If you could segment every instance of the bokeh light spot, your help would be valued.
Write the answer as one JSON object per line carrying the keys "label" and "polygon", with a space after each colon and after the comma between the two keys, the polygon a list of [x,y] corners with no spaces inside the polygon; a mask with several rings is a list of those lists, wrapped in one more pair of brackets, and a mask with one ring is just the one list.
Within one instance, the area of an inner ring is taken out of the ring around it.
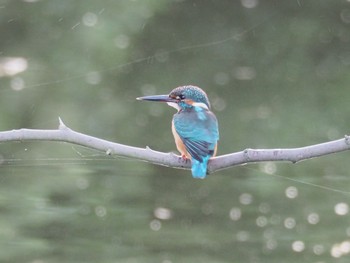
{"label": "bokeh light spot", "polygon": [[294,218],[290,217],[289,217],[284,220],[284,224],[285,228],[289,229],[293,229],[296,225],[296,220]]}
{"label": "bokeh light spot", "polygon": [[124,49],[128,47],[130,42],[130,40],[129,36],[128,36],[124,34],[121,34],[117,36],[114,40],[114,44],[120,49]]}
{"label": "bokeh light spot", "polygon": [[348,204],[342,202],[337,204],[336,204],[334,208],[335,213],[338,215],[344,215],[348,214],[349,210],[349,208]]}
{"label": "bokeh light spot", "polygon": [[162,207],[157,207],[154,211],[154,216],[159,219],[164,220],[168,220],[172,218],[173,214],[173,213],[170,209]]}
{"label": "bokeh light spot", "polygon": [[219,72],[215,74],[214,78],[214,82],[219,85],[225,85],[229,83],[230,79],[228,74],[223,72]]}
{"label": "bokeh light spot", "polygon": [[87,26],[91,27],[96,25],[98,21],[98,19],[97,15],[91,12],[88,12],[84,14],[82,18],[82,21],[85,26]]}
{"label": "bokeh light spot", "polygon": [[322,255],[324,253],[325,249],[323,245],[319,244],[315,245],[313,247],[313,253],[316,255]]}
{"label": "bokeh light spot", "polygon": [[316,213],[310,213],[307,218],[308,222],[311,224],[315,224],[319,223],[320,219],[318,214]]}
{"label": "bokeh light spot", "polygon": [[105,217],[107,213],[107,209],[105,207],[101,206],[97,206],[95,209],[95,214],[99,217]]}
{"label": "bokeh light spot", "polygon": [[22,57],[0,57],[0,77],[5,76],[13,76],[27,70],[28,66],[28,60]]}
{"label": "bokeh light spot", "polygon": [[249,232],[245,231],[239,231],[236,236],[238,241],[243,242],[245,242],[249,240]]}
{"label": "bokeh light spot", "polygon": [[13,79],[12,77],[10,84],[12,89],[16,91],[19,91],[24,89],[25,87],[25,83],[23,79],[24,78],[18,77],[14,77]]}
{"label": "bokeh light spot", "polygon": [[86,74],[86,78],[85,79],[88,84],[95,85],[99,84],[101,81],[101,73],[96,71],[92,71],[94,72],[90,72]]}
{"label": "bokeh light spot", "polygon": [[297,240],[299,241],[294,241],[292,244],[292,249],[296,252],[300,252],[304,251],[305,247],[305,243],[303,241]]}
{"label": "bokeh light spot", "polygon": [[244,193],[240,195],[239,199],[240,203],[244,205],[248,205],[252,203],[253,199],[252,195],[248,193]]}
{"label": "bokeh light spot", "polygon": [[266,217],[264,216],[259,216],[256,220],[256,222],[257,226],[261,227],[265,227],[267,225],[268,221]]}
{"label": "bokeh light spot", "polygon": [[159,231],[161,228],[161,222],[159,220],[155,219],[150,222],[150,226],[151,230],[155,231]]}
{"label": "bokeh light spot", "polygon": [[287,198],[293,199],[297,197],[298,195],[298,189],[296,187],[292,186],[288,187],[287,187],[285,191],[285,194]]}
{"label": "bokeh light spot", "polygon": [[255,8],[258,4],[258,0],[241,0],[241,3],[243,7],[248,8]]}
{"label": "bokeh light spot", "polygon": [[236,221],[238,221],[241,217],[242,213],[241,215],[241,210],[242,209],[238,208],[235,207],[231,209],[229,215],[231,220]]}

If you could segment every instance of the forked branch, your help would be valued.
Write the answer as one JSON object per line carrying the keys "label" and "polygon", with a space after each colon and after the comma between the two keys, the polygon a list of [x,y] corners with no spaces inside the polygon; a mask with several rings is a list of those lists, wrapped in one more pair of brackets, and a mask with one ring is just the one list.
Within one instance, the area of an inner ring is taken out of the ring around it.
{"label": "forked branch", "polygon": [[[148,147],[144,148],[134,147],[112,142],[77,132],[67,127],[59,117],[59,128],[54,130],[30,129],[22,129],[0,132],[0,142],[21,141],[19,142],[30,141],[52,141],[65,142],[79,145],[104,152],[108,155],[112,155],[128,157],[156,164],[175,168],[186,169],[190,169],[190,161],[184,161],[181,157],[171,153],[166,153],[152,150]],[[307,159],[344,151],[350,149],[350,137],[346,135],[344,138],[328,142],[298,148],[278,149],[246,149],[242,151],[219,156],[211,159],[208,165],[208,172],[211,173],[234,166],[253,162],[280,161],[288,161],[295,163]]]}

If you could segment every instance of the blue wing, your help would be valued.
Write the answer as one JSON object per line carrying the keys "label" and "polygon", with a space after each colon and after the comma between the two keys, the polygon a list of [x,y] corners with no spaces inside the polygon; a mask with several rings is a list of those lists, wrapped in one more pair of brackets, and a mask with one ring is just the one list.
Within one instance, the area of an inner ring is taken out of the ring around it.
{"label": "blue wing", "polygon": [[219,138],[218,125],[215,115],[211,112],[203,109],[204,110],[187,110],[181,111],[174,115],[174,125],[177,133],[178,133],[190,155],[196,160],[202,163],[203,161],[207,162],[207,161],[214,153],[215,147]]}

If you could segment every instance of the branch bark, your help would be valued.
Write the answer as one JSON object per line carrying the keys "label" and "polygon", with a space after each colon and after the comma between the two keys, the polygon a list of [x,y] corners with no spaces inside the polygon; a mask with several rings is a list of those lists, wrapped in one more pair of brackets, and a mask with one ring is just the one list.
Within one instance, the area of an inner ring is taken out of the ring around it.
{"label": "branch bark", "polygon": [[[108,155],[114,155],[134,158],[159,165],[182,169],[190,169],[190,161],[185,161],[179,156],[173,153],[166,153],[153,150],[148,147],[144,148],[134,147],[112,142],[77,132],[67,127],[59,117],[59,128],[54,130],[30,129],[22,129],[0,132],[0,143],[3,142],[17,141],[21,142],[28,141],[52,141],[65,142],[83,146],[100,151],[104,152]],[[238,165],[249,163],[272,161],[288,161],[294,163],[304,160],[344,151],[350,150],[350,137],[346,135],[344,138],[319,144],[297,148],[275,149],[246,149],[242,151],[219,156],[210,159],[208,166],[208,172],[211,173]]]}

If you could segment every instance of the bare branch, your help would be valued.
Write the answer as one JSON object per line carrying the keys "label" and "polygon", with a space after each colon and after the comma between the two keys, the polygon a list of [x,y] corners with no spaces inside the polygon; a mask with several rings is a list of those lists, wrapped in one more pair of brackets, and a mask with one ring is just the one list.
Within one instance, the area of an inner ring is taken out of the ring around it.
{"label": "bare branch", "polygon": [[340,152],[350,150],[350,137],[346,135],[344,138],[332,141],[319,144],[296,148],[274,149],[246,149],[240,152],[233,153],[216,157],[211,160],[209,168],[208,167],[209,172],[213,172],[230,167],[247,163],[261,162],[274,161],[288,161],[294,163],[304,160]]}
{"label": "bare branch", "polygon": [[[153,150],[148,147],[144,148],[134,147],[112,142],[77,132],[67,127],[63,122],[59,117],[59,128],[54,130],[30,129],[22,129],[0,132],[0,143],[3,142],[17,141],[21,142],[28,141],[52,141],[65,142],[79,145],[104,152],[108,155],[113,155],[134,158],[156,164],[175,168],[186,169],[190,169],[190,161],[184,161],[181,157],[171,153],[166,153]],[[242,151],[215,157],[209,161],[208,172],[210,173],[238,165],[255,162],[278,161],[288,161],[294,163],[304,160],[344,151],[350,149],[350,137],[345,135],[345,138],[324,143],[297,148],[279,149],[247,149]]]}

